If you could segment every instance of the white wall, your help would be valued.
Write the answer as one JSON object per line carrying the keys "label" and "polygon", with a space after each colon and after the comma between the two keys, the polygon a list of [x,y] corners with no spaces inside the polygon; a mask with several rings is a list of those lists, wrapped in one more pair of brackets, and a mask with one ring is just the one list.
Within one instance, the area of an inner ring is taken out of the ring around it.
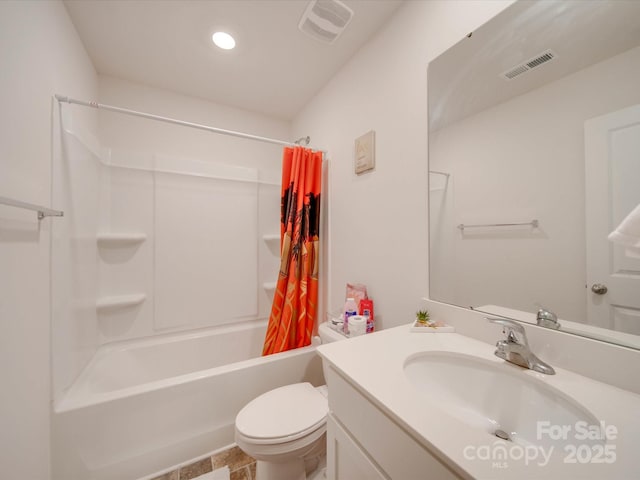
{"label": "white wall", "polygon": [[[34,213],[5,207],[0,207],[0,356],[0,368],[3,381],[0,403],[0,463],[3,477],[42,480],[50,477],[50,369],[49,246],[51,223],[60,219],[48,219],[38,222]],[[57,106],[51,101],[54,93],[94,96],[97,90],[97,80],[95,72],[61,2],[42,2],[4,1],[0,3],[0,56],[3,72],[0,78],[0,195],[49,206],[51,199],[52,118],[56,119]],[[88,125],[96,125],[94,113],[85,112],[82,120]]]}
{"label": "white wall", "polygon": [[[329,201],[329,311],[340,311],[344,302],[345,283],[350,282],[365,283],[375,304],[377,326],[386,328],[405,323],[411,319],[419,304],[419,299],[428,293],[427,174],[427,63],[508,5],[511,1],[407,1],[373,40],[366,44],[296,118],[293,125],[295,135],[311,135],[313,144],[329,151],[329,179],[324,188]],[[354,139],[370,130],[376,130],[376,169],[357,177],[353,169]]]}
{"label": "white wall", "polygon": [[[431,199],[439,202],[442,226],[432,245],[432,262],[431,298],[464,306],[499,305],[535,313],[539,302],[554,311],[560,318],[586,323],[584,121],[640,102],[640,48],[635,48],[448,126],[432,135],[431,168],[452,174],[446,191],[431,192]],[[539,229],[520,228],[509,230],[467,230],[463,236],[455,226],[461,223],[473,224],[528,221],[535,218],[541,223]]]}

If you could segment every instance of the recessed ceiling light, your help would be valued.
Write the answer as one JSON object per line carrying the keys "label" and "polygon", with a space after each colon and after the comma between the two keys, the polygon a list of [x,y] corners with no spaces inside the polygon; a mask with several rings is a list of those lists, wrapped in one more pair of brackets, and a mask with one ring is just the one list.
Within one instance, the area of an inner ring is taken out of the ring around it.
{"label": "recessed ceiling light", "polygon": [[212,35],[212,39],[215,45],[222,49],[229,50],[234,48],[236,43],[233,37],[229,34],[225,32],[216,32]]}

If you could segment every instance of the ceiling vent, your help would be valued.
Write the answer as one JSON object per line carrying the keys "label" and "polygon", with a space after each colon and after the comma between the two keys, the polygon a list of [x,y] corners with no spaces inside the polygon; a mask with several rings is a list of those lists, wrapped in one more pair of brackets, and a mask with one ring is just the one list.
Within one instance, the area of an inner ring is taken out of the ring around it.
{"label": "ceiling vent", "polygon": [[513,67],[508,70],[500,75],[507,80],[511,80],[516,77],[531,70],[558,57],[552,50],[548,50],[532,58],[527,61]]}
{"label": "ceiling vent", "polygon": [[298,27],[301,31],[322,42],[331,44],[340,36],[353,17],[354,12],[343,3],[337,0],[312,0],[307,7],[298,25]]}

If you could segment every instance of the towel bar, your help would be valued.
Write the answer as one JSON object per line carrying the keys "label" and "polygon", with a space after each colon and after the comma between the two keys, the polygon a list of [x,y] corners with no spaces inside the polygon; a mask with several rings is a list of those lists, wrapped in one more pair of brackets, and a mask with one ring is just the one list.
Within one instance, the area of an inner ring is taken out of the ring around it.
{"label": "towel bar", "polygon": [[5,197],[0,197],[0,204],[29,210],[36,211],[38,220],[42,220],[44,218],[48,216],[63,216],[63,212],[45,207]]}
{"label": "towel bar", "polygon": [[517,223],[507,223],[485,224],[478,224],[470,225],[460,224],[456,227],[462,231],[466,228],[489,227],[500,227],[519,226],[523,226],[528,225],[534,227],[532,228],[537,228],[539,225],[539,220],[535,219],[529,222]]}

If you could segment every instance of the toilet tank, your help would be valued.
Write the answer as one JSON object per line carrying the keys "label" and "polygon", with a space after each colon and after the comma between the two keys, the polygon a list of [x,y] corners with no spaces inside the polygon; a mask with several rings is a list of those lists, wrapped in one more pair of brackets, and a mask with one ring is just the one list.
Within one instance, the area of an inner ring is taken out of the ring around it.
{"label": "toilet tank", "polygon": [[[324,322],[318,326],[318,335],[320,338],[322,344],[330,343],[343,340],[348,340],[348,338],[342,334],[330,328],[328,323]],[[327,365],[326,360],[322,359],[322,367],[323,373],[325,380],[327,377]]]}
{"label": "toilet tank", "polygon": [[318,335],[320,338],[322,344],[331,343],[336,341],[345,340],[348,338],[337,331],[330,328],[328,323],[324,322],[318,326]]}

